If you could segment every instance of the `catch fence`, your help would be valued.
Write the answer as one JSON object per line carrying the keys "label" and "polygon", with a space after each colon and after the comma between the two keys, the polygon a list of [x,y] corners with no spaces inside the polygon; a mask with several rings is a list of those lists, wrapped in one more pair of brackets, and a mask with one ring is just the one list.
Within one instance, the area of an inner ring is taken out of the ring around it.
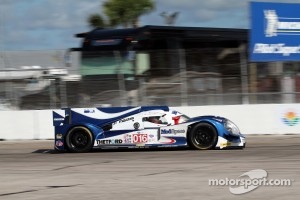
{"label": "catch fence", "polygon": [[300,103],[300,66],[298,62],[251,63],[247,60],[245,48],[233,49],[200,48],[198,49],[177,49],[173,50],[131,51],[92,52],[88,53],[72,52],[61,50],[46,51],[42,53],[37,51],[2,52],[1,56],[0,85],[0,110],[14,109],[18,110],[29,109],[52,109],[64,107],[124,106],[153,105],[186,106],[217,105],[250,104],[283,103]]}

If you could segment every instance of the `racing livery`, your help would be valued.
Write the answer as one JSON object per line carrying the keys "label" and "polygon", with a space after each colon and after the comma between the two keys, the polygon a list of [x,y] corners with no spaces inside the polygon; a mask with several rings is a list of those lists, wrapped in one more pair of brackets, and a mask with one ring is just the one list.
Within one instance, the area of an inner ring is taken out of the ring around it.
{"label": "racing livery", "polygon": [[177,111],[171,109],[167,106],[142,106],[140,107],[118,107],[96,108],[67,108],[53,111],[53,124],[55,128],[55,149],[61,151],[66,150],[70,152],[87,152],[95,148],[148,148],[152,147],[156,148],[161,147],[189,147],[201,150],[231,148],[245,148],[245,138],[234,123],[228,119],[216,116],[202,116],[191,118]]}

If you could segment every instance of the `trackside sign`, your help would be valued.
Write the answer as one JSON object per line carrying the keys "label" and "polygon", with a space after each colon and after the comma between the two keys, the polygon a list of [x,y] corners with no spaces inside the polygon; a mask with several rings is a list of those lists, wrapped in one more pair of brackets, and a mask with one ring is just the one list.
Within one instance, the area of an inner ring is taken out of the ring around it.
{"label": "trackside sign", "polygon": [[249,56],[251,61],[256,62],[281,61],[300,61],[300,4],[280,3],[250,2],[251,18],[251,22]]}

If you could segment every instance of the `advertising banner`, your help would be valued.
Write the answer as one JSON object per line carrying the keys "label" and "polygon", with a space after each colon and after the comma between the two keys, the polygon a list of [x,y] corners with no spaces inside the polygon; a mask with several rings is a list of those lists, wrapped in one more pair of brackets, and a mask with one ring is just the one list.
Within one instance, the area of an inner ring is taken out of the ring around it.
{"label": "advertising banner", "polygon": [[286,61],[300,61],[300,4],[282,3],[250,2],[251,17],[250,38],[249,55],[250,61],[255,62]]}

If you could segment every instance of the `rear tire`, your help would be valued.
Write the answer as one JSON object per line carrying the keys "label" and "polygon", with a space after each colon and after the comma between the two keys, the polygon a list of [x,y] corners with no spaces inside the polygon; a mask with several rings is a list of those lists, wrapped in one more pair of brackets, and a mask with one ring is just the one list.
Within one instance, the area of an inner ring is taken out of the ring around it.
{"label": "rear tire", "polygon": [[215,148],[218,138],[218,134],[214,126],[208,123],[203,122],[197,124],[193,127],[192,127],[191,131],[188,136],[188,138],[189,146],[190,146],[195,149],[202,150],[206,150]]}
{"label": "rear tire", "polygon": [[88,152],[92,149],[93,145],[93,136],[89,129],[86,128],[82,126],[75,126],[77,127],[73,127],[68,133],[66,137],[66,144],[69,151],[75,153],[83,153]]}

